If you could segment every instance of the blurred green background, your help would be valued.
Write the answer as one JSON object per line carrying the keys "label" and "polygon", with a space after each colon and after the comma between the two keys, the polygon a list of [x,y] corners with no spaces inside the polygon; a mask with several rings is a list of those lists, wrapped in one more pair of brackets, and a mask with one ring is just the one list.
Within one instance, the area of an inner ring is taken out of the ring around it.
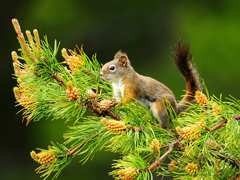
{"label": "blurred green background", "polygon": [[[54,121],[44,120],[37,122],[32,122],[27,126],[21,122],[21,113],[16,115],[20,108],[15,106],[15,101],[12,89],[16,83],[12,78],[13,70],[12,66],[11,51],[17,50],[19,46],[14,29],[11,23],[11,18],[18,18],[23,32],[37,28],[41,37],[47,35],[49,43],[53,45],[55,39],[62,42],[60,48],[74,49],[75,45],[84,45],[84,50],[89,57],[96,53],[99,61],[103,64],[112,59],[115,53],[119,50],[126,52],[131,60],[133,66],[138,73],[152,77],[167,85],[174,93],[178,101],[184,93],[185,85],[184,80],[173,63],[171,55],[174,45],[179,37],[189,43],[194,60],[201,76],[204,80],[210,93],[219,97],[221,93],[225,98],[230,94],[240,100],[239,90],[240,86],[239,76],[240,56],[240,1],[236,0],[229,1],[225,0],[211,1],[206,0],[184,1],[169,0],[165,1],[131,1],[127,0],[117,1],[70,0],[66,1],[60,0],[23,1],[9,0],[1,4],[0,8],[1,38],[0,44],[1,60],[0,80],[1,84],[0,103],[1,118],[0,178],[10,180],[41,179],[33,170],[39,166],[29,156],[30,151],[36,148],[47,148],[51,141],[63,143],[62,134],[66,132],[70,123],[65,124],[63,120]],[[108,152],[98,152],[92,161],[88,161],[85,165],[79,164],[80,157],[76,157],[73,161],[60,175],[59,180],[74,179],[112,179],[108,174],[111,169],[111,162],[119,156]],[[63,60],[59,52],[59,60]]]}

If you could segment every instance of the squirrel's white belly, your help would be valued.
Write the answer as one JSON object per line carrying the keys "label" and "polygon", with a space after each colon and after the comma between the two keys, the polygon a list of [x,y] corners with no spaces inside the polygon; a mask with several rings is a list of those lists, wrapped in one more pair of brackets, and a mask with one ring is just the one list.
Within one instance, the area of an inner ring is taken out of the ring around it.
{"label": "squirrel's white belly", "polygon": [[120,81],[116,83],[114,82],[112,82],[113,89],[115,98],[117,98],[115,99],[119,101],[122,99],[120,98],[124,96],[124,85],[122,81]]}

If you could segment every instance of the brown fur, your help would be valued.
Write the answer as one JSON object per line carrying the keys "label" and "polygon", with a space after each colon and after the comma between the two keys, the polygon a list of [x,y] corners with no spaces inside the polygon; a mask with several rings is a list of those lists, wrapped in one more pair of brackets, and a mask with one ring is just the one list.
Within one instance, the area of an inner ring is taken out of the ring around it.
{"label": "brown fur", "polygon": [[179,104],[178,113],[179,113],[186,110],[188,105],[194,101],[195,100],[194,96],[196,91],[199,90],[201,90],[201,85],[197,71],[192,62],[192,57],[189,51],[189,45],[182,43],[181,42],[179,39],[176,45],[176,49],[174,53],[174,57],[175,63],[177,66],[181,74],[183,75],[186,82],[186,93],[183,98],[180,102]]}
{"label": "brown fur", "polygon": [[136,91],[134,86],[132,86],[132,83],[126,80],[123,80],[123,84],[125,85],[124,90],[124,98],[123,96],[124,102],[128,102],[129,100],[134,101],[138,98],[137,97]]}

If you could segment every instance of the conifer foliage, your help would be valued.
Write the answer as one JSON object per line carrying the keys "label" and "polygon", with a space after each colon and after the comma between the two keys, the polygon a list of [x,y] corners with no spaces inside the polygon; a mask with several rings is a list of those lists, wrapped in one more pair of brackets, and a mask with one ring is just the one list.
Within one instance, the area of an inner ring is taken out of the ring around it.
{"label": "conifer foliage", "polygon": [[[153,179],[153,174],[172,177],[183,179],[236,179],[240,177],[240,163],[239,148],[240,130],[239,119],[240,101],[230,97],[226,103],[220,98],[209,95],[206,89],[206,95],[201,92],[196,93],[196,104],[190,105],[189,109],[176,118],[174,112],[169,110],[172,119],[167,129],[162,129],[149,110],[136,101],[127,103],[116,101],[113,97],[111,84],[103,81],[99,75],[100,65],[94,55],[90,60],[81,47],[74,50],[68,50],[64,48],[60,51],[65,61],[61,62],[56,59],[59,47],[56,41],[53,50],[49,45],[46,37],[41,41],[37,30],[33,30],[33,37],[30,31],[26,31],[27,40],[26,41],[17,20],[13,18],[12,22],[15,29],[20,46],[20,56],[14,50],[12,54],[13,64],[17,86],[13,88],[17,103],[22,109],[23,120],[28,124],[32,121],[38,121],[43,118],[56,119],[65,119],[74,123],[64,135],[65,142],[61,144],[53,143],[46,149],[41,149],[37,154],[34,150],[29,154],[39,165],[36,172],[46,179],[52,174],[52,178],[57,178],[60,173],[71,161],[77,155],[82,155],[84,163],[96,152],[103,149],[122,155],[120,160],[114,160],[113,166],[114,170],[109,173],[113,178],[127,180],[140,179]],[[83,116],[87,110],[92,111],[92,116]],[[165,158],[172,161],[168,164],[164,163]]]}

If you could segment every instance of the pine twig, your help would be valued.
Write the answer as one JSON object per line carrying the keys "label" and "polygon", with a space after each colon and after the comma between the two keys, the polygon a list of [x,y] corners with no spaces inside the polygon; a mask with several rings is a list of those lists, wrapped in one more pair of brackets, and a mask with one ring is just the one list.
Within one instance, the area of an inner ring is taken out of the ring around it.
{"label": "pine twig", "polygon": [[84,106],[86,105],[89,110],[90,110],[99,116],[104,116],[102,117],[108,116],[116,120],[122,120],[122,117],[121,116],[114,113],[109,110],[101,112],[99,112],[98,107],[95,103],[93,103],[90,101],[86,103],[79,103],[83,106]]}
{"label": "pine twig", "polygon": [[216,157],[226,162],[230,163],[233,168],[235,167],[239,169],[240,169],[240,165],[238,163],[239,160],[235,160],[228,155],[226,154],[221,154],[223,155],[219,155]]}
{"label": "pine twig", "polygon": [[224,116],[222,121],[221,121],[216,125],[210,129],[210,132],[212,132],[218,129],[228,122],[228,121]]}
{"label": "pine twig", "polygon": [[[62,86],[66,87],[66,86],[63,80],[57,76],[57,75],[52,72],[51,71],[49,68],[47,68],[49,72],[49,75],[54,79]],[[46,63],[47,62],[45,57],[41,57],[42,60]]]}
{"label": "pine twig", "polygon": [[227,180],[236,180],[240,178],[240,173],[237,174],[233,176],[229,179]]}
{"label": "pine twig", "polygon": [[62,79],[58,77],[58,76],[53,74],[51,77],[57,81],[61,86],[66,87],[66,86]]}
{"label": "pine twig", "polygon": [[95,138],[99,132],[98,130],[97,132],[96,132],[85,140],[86,141],[81,142],[81,143],[71,150],[65,153],[67,155],[73,155],[77,152],[82,148],[83,148],[86,143],[91,140]]}
{"label": "pine twig", "polygon": [[93,77],[92,73],[91,73],[87,71],[84,71],[82,72],[91,77]]}
{"label": "pine twig", "polygon": [[135,132],[137,131],[138,132],[142,132],[142,128],[140,127],[127,127],[127,130],[131,130]]}
{"label": "pine twig", "polygon": [[167,147],[169,147],[169,143],[168,145],[162,145],[160,148],[161,150]]}
{"label": "pine twig", "polygon": [[234,117],[233,118],[233,119],[238,120],[240,120],[240,114]]}
{"label": "pine twig", "polygon": [[[169,147],[168,151],[167,151],[158,159],[151,164],[151,165],[144,169],[140,170],[141,173],[141,171],[143,172],[147,172],[145,171],[151,170],[155,168],[160,165],[165,158],[174,150],[174,146],[179,143],[180,143],[182,139],[180,138],[179,138],[167,145],[162,145],[160,149],[162,149],[168,147]],[[210,132],[212,132],[220,128],[229,121],[224,117],[223,116],[223,120],[218,123],[218,124],[211,128]],[[235,167],[240,168],[240,167],[234,160],[230,160],[230,163],[233,167]],[[219,156],[220,159],[227,161],[229,161],[229,159],[225,158],[227,157]],[[238,115],[234,117],[233,118],[237,120],[240,119],[240,115]],[[150,123],[153,125],[156,125],[152,123]]]}
{"label": "pine twig", "polygon": [[108,116],[116,120],[120,120],[119,121],[123,119],[120,115],[118,115],[108,110],[108,111],[103,112],[102,115],[104,116]]}
{"label": "pine twig", "polygon": [[180,142],[181,140],[181,138],[179,138],[172,142],[168,145],[169,147],[168,151],[165,152],[160,158],[155,161],[149,166],[144,169],[140,170],[140,172],[143,171],[141,172],[145,172],[153,169],[160,165],[165,158],[174,150],[174,146]]}
{"label": "pine twig", "polygon": [[[216,125],[209,130],[212,132],[218,129],[228,122],[228,121],[224,116],[222,121],[221,121]],[[237,114],[234,118],[233,116],[233,119],[238,120],[240,120],[240,114],[238,116]]]}

